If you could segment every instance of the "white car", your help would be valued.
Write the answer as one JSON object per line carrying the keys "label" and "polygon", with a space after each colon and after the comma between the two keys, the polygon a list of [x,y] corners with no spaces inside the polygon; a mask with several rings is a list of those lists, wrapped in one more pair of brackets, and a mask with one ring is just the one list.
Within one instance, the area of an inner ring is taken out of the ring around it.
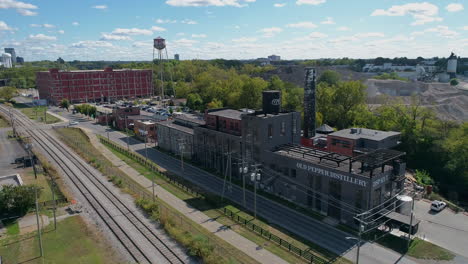
{"label": "white car", "polygon": [[438,212],[439,212],[445,208],[447,204],[445,202],[436,200],[431,203],[431,210]]}
{"label": "white car", "polygon": [[74,125],[78,125],[78,122],[74,121],[72,121],[68,124],[71,126]]}

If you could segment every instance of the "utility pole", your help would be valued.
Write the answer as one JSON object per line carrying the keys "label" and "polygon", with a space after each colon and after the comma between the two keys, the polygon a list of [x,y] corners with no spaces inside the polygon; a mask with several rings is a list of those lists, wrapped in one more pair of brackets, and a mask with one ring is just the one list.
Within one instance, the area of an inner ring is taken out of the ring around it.
{"label": "utility pole", "polygon": [[109,134],[109,127],[108,118],[108,114],[106,111],[106,123],[107,137],[108,141],[110,141]]}
{"label": "utility pole", "polygon": [[127,133],[127,141],[126,139],[127,147],[127,151],[131,151],[129,149],[129,136],[128,132],[127,119],[127,115],[125,115],[125,130]]}
{"label": "utility pole", "polygon": [[183,172],[184,170],[184,165],[183,156],[185,148],[185,143],[184,139],[177,139],[179,145],[179,149],[181,160],[181,168]]}
{"label": "utility pole", "polygon": [[228,170],[230,166],[230,162],[231,152],[228,152],[224,154],[227,155],[226,165],[224,178],[223,182],[222,199],[223,201],[224,199],[225,187],[227,179],[228,171]]}
{"label": "utility pole", "polygon": [[244,168],[244,162],[243,157],[240,164],[239,172],[242,178],[243,194],[243,205],[245,209],[246,207],[246,197],[245,180],[245,175],[248,171],[248,168],[245,166]]}
{"label": "utility pole", "polygon": [[56,216],[57,204],[55,196],[55,192],[54,188],[56,187],[55,179],[53,179],[52,175],[48,175],[51,177],[52,183],[51,189],[52,193],[52,197],[54,204],[53,203],[53,208],[54,226],[54,230],[58,229],[57,228],[57,221]]}
{"label": "utility pole", "polygon": [[412,203],[410,219],[410,223],[408,237],[407,247],[407,251],[409,250],[411,242],[412,228],[413,219],[414,209],[414,194],[412,198]]}
{"label": "utility pole", "polygon": [[257,219],[257,185],[260,180],[261,180],[261,176],[259,168],[260,164],[257,164],[253,165],[254,169],[251,175],[251,181],[255,182],[254,183],[254,219]]}
{"label": "utility pole", "polygon": [[40,251],[40,257],[42,257],[44,256],[43,249],[41,231],[39,219],[39,215],[38,194],[38,187],[36,186],[34,186],[35,190],[35,203],[37,227],[38,236]]}

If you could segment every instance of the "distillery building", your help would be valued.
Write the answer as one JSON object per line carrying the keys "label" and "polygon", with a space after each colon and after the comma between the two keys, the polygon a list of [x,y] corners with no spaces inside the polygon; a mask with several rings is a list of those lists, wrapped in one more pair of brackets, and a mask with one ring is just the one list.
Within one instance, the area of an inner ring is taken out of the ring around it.
{"label": "distillery building", "polygon": [[110,67],[103,70],[89,70],[61,71],[57,69],[51,69],[48,71],[41,71],[36,73],[36,78],[37,88],[41,99],[46,99],[51,104],[57,104],[63,99],[67,99],[73,103],[113,101],[121,99],[131,99],[148,97],[152,95],[152,75],[151,70],[136,70],[128,69],[114,70]]}
{"label": "distillery building", "polygon": [[[233,178],[245,179],[248,184],[253,184],[255,180],[262,191],[270,193],[348,225],[355,225],[354,217],[361,212],[381,207],[392,202],[392,198],[403,189],[405,170],[404,153],[391,149],[399,143],[400,133],[357,128],[352,128],[320,135],[326,142],[322,148],[304,146],[300,142],[312,142],[315,136],[315,69],[307,69],[305,82],[304,115],[304,130],[301,130],[301,113],[293,111],[282,111],[281,106],[281,93],[277,91],[263,91],[262,110],[242,109],[238,110],[225,108],[207,110],[204,117],[205,123],[194,127],[185,134],[190,134],[191,141],[192,160],[205,168]],[[158,132],[158,140],[178,142],[174,132],[164,135]]]}

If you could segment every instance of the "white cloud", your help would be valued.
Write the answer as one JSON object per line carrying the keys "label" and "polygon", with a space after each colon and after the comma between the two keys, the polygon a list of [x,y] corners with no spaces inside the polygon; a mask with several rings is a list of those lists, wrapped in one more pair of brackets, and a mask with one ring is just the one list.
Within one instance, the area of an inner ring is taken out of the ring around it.
{"label": "white cloud", "polygon": [[239,42],[243,43],[252,42],[256,42],[258,39],[254,37],[242,37],[240,38],[232,39],[232,42]]}
{"label": "white cloud", "polygon": [[468,30],[468,26],[464,26],[463,25],[462,30]]}
{"label": "white cloud", "polygon": [[132,39],[128,36],[120,35],[116,35],[112,34],[102,33],[100,40],[105,41],[111,41],[126,40],[130,40]]}
{"label": "white cloud", "polygon": [[166,31],[166,29],[158,26],[152,26],[151,29],[151,31],[160,32]]}
{"label": "white cloud", "polygon": [[108,8],[108,6],[106,5],[94,5],[96,6],[92,6],[92,8],[97,9],[104,10]]}
{"label": "white cloud", "polygon": [[378,37],[385,37],[385,34],[380,32],[367,32],[365,33],[358,33],[354,35],[357,38],[361,38]]}
{"label": "white cloud", "polygon": [[37,12],[34,12],[30,10],[33,9],[38,9],[38,7],[37,6],[32,4],[14,0],[0,0],[0,9],[16,9],[16,11],[20,14],[24,16],[33,16],[37,15]]}
{"label": "white cloud", "polygon": [[75,26],[79,26],[79,22],[72,22],[72,25]]}
{"label": "white cloud", "polygon": [[198,24],[196,21],[188,19],[185,19],[181,21],[181,23],[186,24],[192,25],[197,24]]}
{"label": "white cloud", "polygon": [[272,27],[268,28],[264,28],[258,31],[264,33],[263,37],[272,37],[277,34],[282,32],[284,30],[278,27]]}
{"label": "white cloud", "polygon": [[378,9],[373,12],[370,16],[399,16],[410,15],[414,18],[414,22],[410,25],[422,25],[426,23],[438,21],[442,21],[442,18],[438,17],[438,13],[439,9],[436,5],[426,2],[420,3],[410,3],[402,5],[395,5],[386,10],[382,9]]}
{"label": "white cloud", "polygon": [[176,40],[174,42],[176,45],[188,47],[188,46],[192,46],[194,44],[200,42],[196,40],[192,40],[183,38],[182,39]]}
{"label": "white cloud", "polygon": [[58,30],[57,32],[60,34],[65,34],[65,31],[63,30]]}
{"label": "white cloud", "polygon": [[313,39],[320,38],[324,38],[328,37],[328,35],[320,32],[312,32],[312,33],[308,35],[308,37]]}
{"label": "white cloud", "polygon": [[451,3],[446,6],[446,10],[449,12],[456,12],[464,10],[464,6],[462,4],[456,3]]}
{"label": "white cloud", "polygon": [[192,34],[192,38],[205,38],[208,36],[205,34]]}
{"label": "white cloud", "polygon": [[56,25],[48,24],[30,24],[31,27],[37,27],[50,28],[54,28],[55,26]]}
{"label": "white cloud", "polygon": [[175,35],[180,36],[184,36],[185,34],[186,33],[180,32]]}
{"label": "white cloud", "polygon": [[316,25],[311,22],[297,22],[299,23],[294,23],[286,25],[287,27],[294,28],[315,28],[318,26]]}
{"label": "white cloud", "polygon": [[443,26],[439,25],[439,26],[431,28],[429,28],[423,31],[418,31],[410,33],[413,35],[423,35],[426,33],[434,33],[441,37],[449,38],[453,38],[461,34],[458,33],[458,32],[451,30],[446,26]]}
{"label": "white cloud", "polygon": [[156,19],[155,22],[159,24],[175,23],[177,22],[177,20],[163,19]]}
{"label": "white cloud", "polygon": [[286,6],[286,3],[276,3],[272,6],[279,8]]}
{"label": "white cloud", "polygon": [[26,9],[17,9],[17,12],[22,15],[25,16],[34,16],[38,14],[37,12],[34,12],[30,10]]}
{"label": "white cloud", "polygon": [[243,7],[248,5],[244,3],[250,2],[254,2],[257,0],[166,0],[166,4],[173,6],[178,6],[182,7],[193,6],[197,7],[204,6],[226,6]]}
{"label": "white cloud", "polygon": [[110,47],[114,46],[110,43],[105,41],[96,41],[89,40],[85,41],[81,41],[71,44],[71,47],[76,48],[95,48],[106,47]]}
{"label": "white cloud", "polygon": [[326,0],[297,0],[296,3],[298,5],[318,5],[322,4],[326,2]]}
{"label": "white cloud", "polygon": [[337,30],[340,31],[348,31],[352,30],[348,27],[344,26],[340,27],[338,27]]}
{"label": "white cloud", "polygon": [[123,28],[116,28],[115,30],[111,32],[111,34],[116,35],[124,36],[135,35],[152,35],[153,33],[151,30],[134,28],[127,29]]}
{"label": "white cloud", "polygon": [[53,41],[57,39],[55,36],[49,36],[42,34],[39,34],[35,35],[29,35],[28,39],[30,40],[43,41]]}
{"label": "white cloud", "polygon": [[137,41],[139,42],[134,42],[132,45],[132,47],[153,47],[153,44],[151,42]]}
{"label": "white cloud", "polygon": [[0,21],[0,31],[11,31],[14,29],[10,27],[4,22],[4,21]]}
{"label": "white cloud", "polygon": [[332,17],[328,17],[323,21],[319,23],[324,24],[330,25],[331,24],[335,24],[335,23]]}

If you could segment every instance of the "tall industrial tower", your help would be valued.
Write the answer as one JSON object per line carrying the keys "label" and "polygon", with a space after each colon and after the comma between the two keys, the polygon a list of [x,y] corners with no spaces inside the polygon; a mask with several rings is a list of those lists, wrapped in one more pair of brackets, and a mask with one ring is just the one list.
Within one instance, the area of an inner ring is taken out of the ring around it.
{"label": "tall industrial tower", "polygon": [[[161,83],[161,97],[163,100],[165,96],[164,77],[164,67],[163,62],[164,60],[168,61],[168,54],[167,52],[165,39],[161,38],[162,37],[158,37],[154,39],[153,47],[153,66],[152,68],[154,73],[155,59],[155,50],[156,48],[158,54],[159,72]],[[172,87],[172,91],[175,96],[175,94],[174,87],[173,89]],[[154,90],[153,88],[152,95],[154,95]],[[170,77],[172,81],[172,76],[170,76]]]}
{"label": "tall industrial tower", "polygon": [[304,138],[311,138],[315,136],[316,109],[316,70],[313,68],[306,68],[304,94],[304,135],[303,133]]}

